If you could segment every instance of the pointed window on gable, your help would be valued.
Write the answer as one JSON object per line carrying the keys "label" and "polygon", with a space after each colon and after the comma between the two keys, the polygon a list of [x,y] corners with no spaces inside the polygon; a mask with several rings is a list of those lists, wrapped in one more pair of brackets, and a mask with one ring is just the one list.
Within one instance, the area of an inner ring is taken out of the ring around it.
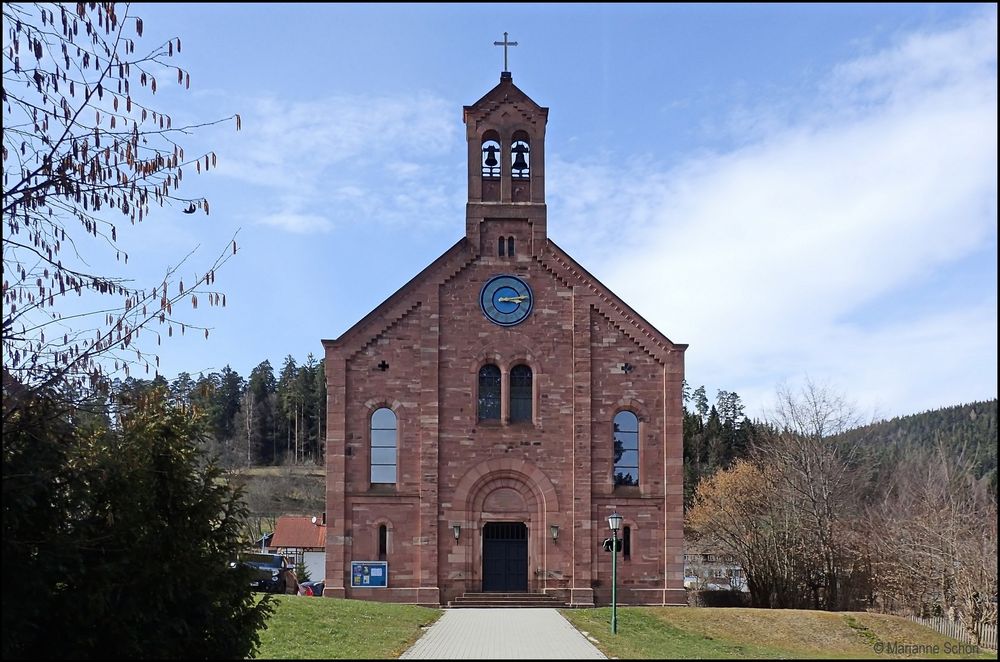
{"label": "pointed window on gable", "polygon": [[478,382],[478,420],[500,420],[501,391],[501,375],[500,370],[496,365],[486,364],[479,369]]}
{"label": "pointed window on gable", "polygon": [[614,452],[614,459],[613,480],[615,486],[633,486],[639,484],[638,427],[638,418],[632,411],[620,411],[614,418],[614,432],[613,436]]}
{"label": "pointed window on gable", "polygon": [[397,418],[393,411],[387,408],[380,408],[374,412],[371,418],[371,434],[370,483],[392,484],[397,482]]}

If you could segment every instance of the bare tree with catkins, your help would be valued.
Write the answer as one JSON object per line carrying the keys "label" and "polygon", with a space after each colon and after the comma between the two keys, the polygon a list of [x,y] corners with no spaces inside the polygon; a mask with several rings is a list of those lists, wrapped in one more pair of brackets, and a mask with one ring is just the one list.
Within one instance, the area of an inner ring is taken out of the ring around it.
{"label": "bare tree with catkins", "polygon": [[[174,312],[179,303],[225,305],[225,296],[213,288],[216,272],[237,250],[235,239],[201,272],[182,279],[179,264],[166,268],[163,278],[143,286],[91,266],[97,256],[114,256],[124,269],[129,257],[118,245],[119,223],[135,225],[149,216],[151,205],[174,207],[178,212],[209,214],[209,200],[183,198],[178,191],[186,171],[198,173],[216,167],[215,153],[188,157],[177,140],[196,126],[175,126],[170,116],[149,105],[159,86],[169,83],[189,88],[190,74],[170,62],[181,50],[181,39],[172,39],[143,54],[136,46],[144,25],[127,4],[103,3],[3,4],[3,348],[4,420],[21,399],[18,395],[57,385],[78,389],[101,387],[113,373],[149,374],[160,365],[155,350],[163,336],[192,329],[207,335],[209,329],[180,322]],[[68,297],[99,297],[81,308]],[[201,125],[232,121],[240,129],[239,115]],[[171,80],[158,80],[167,71]]]}

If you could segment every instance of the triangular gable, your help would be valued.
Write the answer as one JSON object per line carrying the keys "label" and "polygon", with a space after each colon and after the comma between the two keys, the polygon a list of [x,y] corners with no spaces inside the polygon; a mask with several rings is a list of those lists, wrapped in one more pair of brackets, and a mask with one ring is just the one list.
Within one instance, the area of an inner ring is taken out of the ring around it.
{"label": "triangular gable", "polygon": [[[547,252],[538,259],[541,265],[568,286],[585,285],[596,297],[598,311],[614,323],[619,329],[661,362],[666,362],[666,355],[672,351],[685,351],[689,345],[675,343],[657,329],[550,239],[547,239]],[[469,251],[463,238],[335,340],[323,339],[324,346],[343,347],[353,343],[357,348],[362,349],[401,320],[410,312],[419,306],[420,302],[413,294],[429,282],[443,284],[453,278],[480,257],[477,252]]]}
{"label": "triangular gable", "polygon": [[673,342],[638,313],[551,240],[547,239],[547,252],[539,259],[545,267],[569,285],[579,284],[588,287],[597,299],[597,310],[623,332],[661,362],[666,363],[666,355],[673,351],[685,351],[689,345]]}
{"label": "triangular gable", "polygon": [[402,286],[374,309],[335,340],[327,339],[322,340],[324,347],[343,347],[355,341],[359,347],[366,346],[370,341],[383,333],[401,320],[421,303],[411,295],[430,281],[441,283],[446,282],[475,260],[478,255],[466,248],[467,240],[463,238]]}
{"label": "triangular gable", "polygon": [[541,120],[543,124],[547,121],[548,109],[539,105],[521,90],[508,78],[502,78],[499,84],[472,105],[464,106],[464,121],[467,125],[471,117],[478,122],[488,116],[502,105],[512,105],[529,121]]}

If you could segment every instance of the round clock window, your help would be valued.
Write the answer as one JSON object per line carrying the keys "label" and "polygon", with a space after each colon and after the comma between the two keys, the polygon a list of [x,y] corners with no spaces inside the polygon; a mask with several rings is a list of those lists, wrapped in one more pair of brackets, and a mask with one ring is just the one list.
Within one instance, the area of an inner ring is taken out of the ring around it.
{"label": "round clock window", "polygon": [[530,287],[522,280],[514,276],[506,275],[500,275],[491,279],[483,286],[480,296],[480,305],[485,316],[492,322],[501,326],[513,326],[525,320],[532,310],[533,298]]}

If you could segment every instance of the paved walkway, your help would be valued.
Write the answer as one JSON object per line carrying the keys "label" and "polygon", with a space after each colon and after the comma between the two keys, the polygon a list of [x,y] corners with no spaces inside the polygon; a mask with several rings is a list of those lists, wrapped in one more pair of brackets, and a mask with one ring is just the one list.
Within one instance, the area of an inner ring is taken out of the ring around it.
{"label": "paved walkway", "polygon": [[446,610],[442,616],[401,658],[418,659],[606,659],[604,655],[566,620],[556,609],[542,608],[505,609],[501,608],[464,608]]}

